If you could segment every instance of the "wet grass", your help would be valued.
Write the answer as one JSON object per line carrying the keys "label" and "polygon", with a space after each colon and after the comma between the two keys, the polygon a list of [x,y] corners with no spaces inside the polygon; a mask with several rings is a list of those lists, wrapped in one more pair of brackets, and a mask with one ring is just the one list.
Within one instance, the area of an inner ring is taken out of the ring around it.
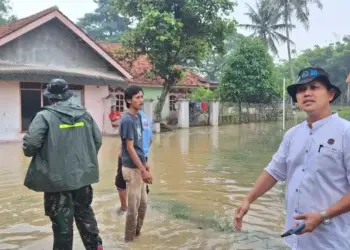
{"label": "wet grass", "polygon": [[[190,223],[194,225],[201,230],[208,230],[210,229],[218,233],[223,233],[228,235],[232,235],[236,232],[232,221],[232,217],[226,216],[218,213],[212,212],[207,212],[203,213],[199,211],[194,209],[187,205],[178,201],[169,199],[165,200],[159,200],[153,197],[153,199],[149,203],[150,208],[158,212],[160,212],[170,217],[170,219],[182,220]],[[277,236],[265,232],[259,231],[244,231],[238,235],[235,235],[239,238],[235,238],[234,242],[238,244],[250,244],[255,242],[259,242],[259,249],[265,250],[285,250],[290,248],[284,247],[277,243],[276,247],[275,237]]]}
{"label": "wet grass", "polygon": [[158,200],[153,198],[150,204],[151,208],[155,210],[163,213],[168,215],[174,219],[184,220],[194,224],[200,229],[204,230],[207,229],[212,229],[217,232],[227,233],[231,233],[235,232],[235,230],[232,222],[232,218],[225,216],[219,215],[212,212],[207,212],[203,213],[197,210],[195,210],[189,206],[183,203],[173,200]]}
{"label": "wet grass", "polygon": [[344,106],[340,106],[336,107],[333,107],[332,110],[334,112],[338,112],[339,116],[345,119],[350,120],[350,107]]}
{"label": "wet grass", "polygon": [[[331,106],[332,112],[337,112],[339,116],[345,119],[350,120],[350,106]],[[306,117],[305,113],[301,111],[296,111],[296,116],[298,121],[303,121]]]}

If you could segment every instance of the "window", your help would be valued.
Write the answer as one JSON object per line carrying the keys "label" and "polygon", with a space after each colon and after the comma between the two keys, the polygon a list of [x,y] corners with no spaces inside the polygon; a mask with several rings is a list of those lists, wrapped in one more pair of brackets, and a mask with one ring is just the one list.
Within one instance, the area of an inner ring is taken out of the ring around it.
{"label": "window", "polygon": [[169,98],[169,107],[170,111],[176,111],[176,107],[175,102],[176,104],[177,99],[175,95],[170,95]]}
{"label": "window", "polygon": [[124,110],[124,94],[122,93],[118,93],[115,95],[116,99],[116,111],[121,112],[125,111]]}
{"label": "window", "polygon": [[[31,120],[35,117],[36,113],[40,110],[40,108],[44,106],[49,105],[49,102],[47,98],[43,96],[43,91],[46,87],[47,84],[43,83],[36,83],[22,82],[21,84],[20,82],[21,104],[22,131],[28,130]],[[74,92],[74,96],[72,97],[72,101],[77,103],[83,106],[83,92],[84,86],[80,85],[69,85],[69,88]]]}
{"label": "window", "polygon": [[121,88],[117,87],[113,87],[109,86],[109,93],[111,97],[111,104],[116,106],[116,111],[119,112],[124,112],[124,90]]}

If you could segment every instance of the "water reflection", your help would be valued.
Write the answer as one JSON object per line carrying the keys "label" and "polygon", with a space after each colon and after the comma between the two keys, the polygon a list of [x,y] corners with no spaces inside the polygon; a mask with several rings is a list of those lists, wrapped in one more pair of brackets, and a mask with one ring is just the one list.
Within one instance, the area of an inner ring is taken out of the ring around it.
{"label": "water reflection", "polygon": [[179,132],[177,136],[179,137],[180,145],[180,152],[183,153],[188,153],[189,149],[190,132],[190,130],[188,129],[180,129]]}
{"label": "water reflection", "polygon": [[215,126],[210,130],[211,134],[210,132],[211,137],[211,141],[213,149],[218,149],[219,147],[219,127],[217,126]]}
{"label": "water reflection", "polygon": [[[257,177],[269,161],[277,148],[283,135],[280,122],[274,123],[248,124],[214,127],[203,127],[179,130],[155,135],[149,159],[155,184],[150,186],[149,208],[142,237],[131,245],[124,245],[123,240],[125,217],[118,217],[115,212],[119,203],[113,182],[116,171],[116,154],[121,140],[117,137],[105,137],[99,156],[101,180],[94,188],[94,207],[106,249],[260,249],[285,249],[278,234],[283,230],[284,218],[284,210],[283,185],[278,185],[254,204],[246,218],[243,233],[235,233],[232,224],[232,214],[242,198],[252,187]],[[0,162],[0,222],[0,249],[50,249],[52,244],[51,227],[48,218],[44,216],[42,194],[30,191],[23,186],[23,181],[30,159],[23,156],[20,144],[0,145],[0,158],[8,160]],[[78,232],[75,230],[75,249],[83,249]]]}

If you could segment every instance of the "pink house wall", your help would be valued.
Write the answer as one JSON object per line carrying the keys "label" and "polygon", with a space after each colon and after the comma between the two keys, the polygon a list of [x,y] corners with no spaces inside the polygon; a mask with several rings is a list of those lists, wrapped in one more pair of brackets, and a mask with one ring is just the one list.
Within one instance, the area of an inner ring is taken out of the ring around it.
{"label": "pink house wall", "polygon": [[85,107],[95,120],[101,131],[103,134],[104,120],[104,108],[105,110],[104,98],[108,96],[108,87],[106,86],[85,86],[84,91],[84,99]]}
{"label": "pink house wall", "polygon": [[[0,142],[21,141],[23,135],[21,132],[21,112],[20,89],[20,85],[18,81],[0,81]],[[107,133],[105,122],[110,120],[104,116],[108,116],[109,109],[105,105],[106,103],[104,98],[108,96],[108,86],[85,86],[84,91],[84,101],[85,107],[95,120],[102,133]]]}
{"label": "pink house wall", "polygon": [[13,141],[17,141],[21,140],[20,132],[21,124],[20,95],[20,91],[19,82],[15,81],[0,81],[0,142]]}

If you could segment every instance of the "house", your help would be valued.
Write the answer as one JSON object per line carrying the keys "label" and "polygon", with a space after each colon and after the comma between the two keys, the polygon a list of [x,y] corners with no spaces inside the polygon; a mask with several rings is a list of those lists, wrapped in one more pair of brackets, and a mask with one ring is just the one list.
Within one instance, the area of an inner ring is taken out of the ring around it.
{"label": "house", "polygon": [[105,133],[111,126],[108,122],[108,114],[111,107],[106,98],[110,93],[110,88],[123,88],[133,79],[132,75],[117,62],[114,58],[70,20],[56,7],[52,7],[26,18],[4,25],[0,25],[0,141],[16,141],[21,139],[22,133],[28,129],[31,119],[42,106],[47,104],[47,100],[42,95],[43,90],[51,79],[59,77],[64,78],[69,83],[75,94],[73,101],[82,104],[93,116],[101,130]]}
{"label": "house", "polygon": [[[96,121],[103,134],[117,134],[117,129],[113,128],[109,119],[109,114],[111,110],[111,105],[116,105],[119,111],[123,111],[125,107],[122,90],[131,83],[139,85],[145,90],[145,98],[157,100],[162,91],[162,78],[150,75],[149,69],[153,67],[146,58],[141,56],[137,60],[130,62],[122,60],[111,53],[111,48],[115,48],[116,44],[99,43],[95,41],[76,25],[55,6],[28,17],[0,26],[0,141],[16,141],[21,140],[23,134],[28,128],[31,120],[42,106],[48,105],[48,101],[42,94],[48,82],[53,78],[59,77],[66,80],[75,94],[72,100],[84,106],[91,114]],[[215,84],[210,83],[189,70],[184,80],[176,85],[168,96],[162,114],[162,118],[167,119],[176,108],[175,102],[179,96],[188,94],[191,89],[201,86],[215,88]]]}
{"label": "house", "polygon": [[[139,56],[135,59],[128,55],[124,48],[122,48],[118,43],[99,42],[100,46],[106,50],[109,54],[133,76],[132,82],[142,87],[144,91],[144,98],[157,101],[161,94],[163,89],[163,84],[164,80],[158,76],[152,74],[151,70],[153,66],[146,56]],[[188,95],[192,90],[201,86],[207,88],[214,89],[217,87],[217,83],[207,81],[192,71],[186,70],[186,74],[184,78],[173,87],[167,97],[162,112],[162,119],[168,119],[176,109],[175,103],[179,97]],[[114,90],[117,98],[116,103],[118,111],[122,111],[125,107],[123,101],[123,94],[122,89],[117,88]]]}

